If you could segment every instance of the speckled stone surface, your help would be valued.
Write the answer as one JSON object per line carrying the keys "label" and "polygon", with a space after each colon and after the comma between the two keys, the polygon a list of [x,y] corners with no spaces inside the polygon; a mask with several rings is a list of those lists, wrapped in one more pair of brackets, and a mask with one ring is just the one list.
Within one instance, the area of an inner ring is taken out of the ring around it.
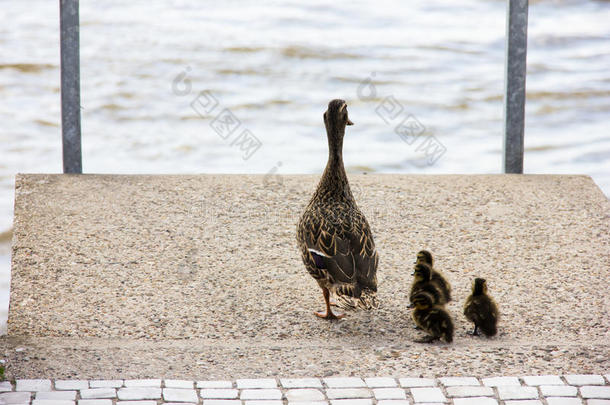
{"label": "speckled stone surface", "polygon": [[[21,175],[17,176],[9,336],[0,339],[9,375],[27,379],[51,374],[58,378],[139,378],[163,375],[167,378],[231,378],[282,375],[287,377],[349,375],[472,376],[605,373],[610,367],[610,305],[607,298],[610,261],[610,203],[588,176],[491,175],[459,176],[350,175],[353,192],[371,225],[380,255],[379,280],[380,309],[373,312],[352,312],[342,321],[330,323],[313,317],[312,311],[322,309],[323,301],[317,284],[305,271],[296,248],[295,225],[320,176],[205,175],[181,176],[54,175]],[[453,287],[454,301],[447,305],[457,328],[453,345],[413,343],[422,333],[415,330],[406,306],[414,255],[422,247],[431,250]],[[485,277],[502,313],[497,337],[490,339],[469,337],[461,308],[475,276]]]}

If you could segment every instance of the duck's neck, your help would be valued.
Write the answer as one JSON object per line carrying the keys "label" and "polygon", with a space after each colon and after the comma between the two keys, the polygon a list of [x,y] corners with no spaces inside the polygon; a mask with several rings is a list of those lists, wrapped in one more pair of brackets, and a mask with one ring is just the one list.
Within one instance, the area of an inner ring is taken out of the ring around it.
{"label": "duck's neck", "polygon": [[336,198],[341,198],[348,199],[352,196],[344,166],[342,155],[343,136],[345,129],[335,134],[328,133],[329,153],[328,161],[319,186],[319,190],[325,194],[334,196]]}

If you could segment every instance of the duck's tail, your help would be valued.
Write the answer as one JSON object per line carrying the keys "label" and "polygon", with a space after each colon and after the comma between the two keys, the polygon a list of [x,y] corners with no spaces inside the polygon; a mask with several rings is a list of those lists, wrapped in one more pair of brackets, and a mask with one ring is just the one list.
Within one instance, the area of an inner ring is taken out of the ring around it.
{"label": "duck's tail", "polygon": [[379,305],[376,292],[369,289],[365,289],[361,291],[360,297],[357,298],[346,294],[342,294],[338,291],[336,298],[336,302],[338,307],[343,309],[350,310],[360,309],[367,310],[377,309]]}

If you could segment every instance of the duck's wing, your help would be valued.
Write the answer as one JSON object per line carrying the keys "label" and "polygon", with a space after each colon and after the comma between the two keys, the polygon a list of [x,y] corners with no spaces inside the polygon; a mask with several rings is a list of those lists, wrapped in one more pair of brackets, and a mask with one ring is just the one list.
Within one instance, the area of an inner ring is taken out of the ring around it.
{"label": "duck's wing", "polygon": [[364,216],[356,207],[335,207],[320,207],[309,212],[300,225],[300,238],[304,246],[304,260],[314,265],[313,274],[316,270],[324,270],[331,283],[348,284],[351,290],[338,292],[356,297],[360,297],[360,290],[364,289],[377,290],[376,272],[378,261],[378,256],[369,226]]}
{"label": "duck's wing", "polygon": [[353,253],[358,281],[363,288],[368,288],[374,291],[377,291],[377,285],[376,272],[379,258],[372,235],[369,224],[363,214],[359,212],[354,213],[351,223],[349,231],[345,232],[348,236]]}
{"label": "duck's wing", "polygon": [[343,228],[342,224],[336,224],[326,218],[321,212],[316,215],[311,215],[303,222],[305,226],[301,226],[301,237],[306,249],[303,253],[306,257],[304,259],[314,265],[317,270],[324,270],[331,283],[352,284],[356,281],[356,265],[350,240],[343,235]]}

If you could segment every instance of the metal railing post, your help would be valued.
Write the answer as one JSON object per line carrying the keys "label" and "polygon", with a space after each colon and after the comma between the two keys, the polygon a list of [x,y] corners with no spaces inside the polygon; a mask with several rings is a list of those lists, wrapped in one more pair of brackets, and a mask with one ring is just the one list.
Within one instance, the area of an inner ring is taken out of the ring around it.
{"label": "metal railing post", "polygon": [[61,111],[62,119],[63,173],[82,173],[81,132],[80,99],[79,37],[79,0],[60,0],[60,42],[61,64]]}
{"label": "metal railing post", "polygon": [[524,136],[526,66],[527,44],[528,0],[508,0],[507,19],[505,74],[504,117],[504,143],[503,166],[505,173],[523,173]]}

